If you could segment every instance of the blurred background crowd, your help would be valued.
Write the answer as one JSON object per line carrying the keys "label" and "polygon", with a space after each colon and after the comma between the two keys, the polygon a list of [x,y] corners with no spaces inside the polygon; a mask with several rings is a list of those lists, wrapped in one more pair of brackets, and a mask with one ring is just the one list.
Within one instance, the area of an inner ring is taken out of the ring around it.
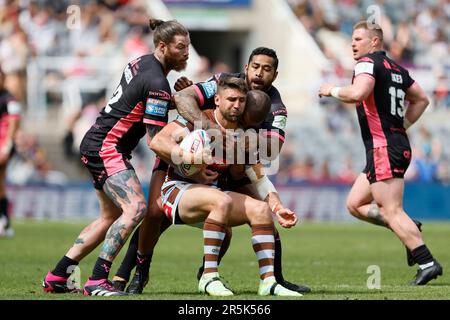
{"label": "blurred background crowd", "polygon": [[[0,64],[6,75],[6,86],[23,105],[22,128],[16,139],[16,155],[11,162],[8,178],[11,183],[86,181],[90,179],[78,160],[78,145],[83,135],[90,126],[118,83],[122,69],[128,61],[154,50],[147,22],[149,17],[145,0],[90,1],[0,0]],[[328,0],[285,0],[289,7],[328,59],[330,65],[322,73],[323,80],[345,86],[350,80],[354,63],[348,53],[353,24],[368,14],[366,9],[375,4],[380,10],[388,55],[411,70],[412,74],[426,90],[431,102],[426,118],[411,128],[410,136],[413,147],[413,161],[405,179],[414,181],[450,183],[450,97],[449,93],[450,47],[450,3],[445,0],[386,1]],[[363,168],[365,159],[354,106],[336,103],[334,99],[315,99],[322,118],[318,122],[301,121],[301,117],[289,117],[288,136],[280,160],[280,172],[272,178],[279,184],[291,184],[307,182],[328,183],[350,183]],[[233,71],[227,62],[214,60],[200,52],[200,58],[191,77],[194,81],[206,80],[213,73]],[[152,157],[144,142],[136,151],[133,160],[141,181],[149,181]]]}
{"label": "blurred background crowd", "polygon": [[[347,85],[352,76],[354,62],[348,53],[353,23],[372,15],[379,15],[384,34],[385,49],[388,55],[408,69],[412,75],[426,91],[431,102],[425,117],[408,131],[413,149],[413,160],[405,179],[409,181],[450,183],[450,142],[448,138],[450,134],[449,116],[450,108],[450,40],[450,3],[445,0],[424,0],[406,1],[384,0],[373,1],[365,0],[344,0],[340,1],[326,0],[313,1],[303,0],[287,0],[290,6],[302,24],[312,36],[331,63],[331,67],[323,72],[323,77],[329,82],[341,85]],[[354,106],[337,103],[335,99],[321,99],[320,104],[326,111],[324,128],[317,130],[306,128],[304,133],[296,132],[297,138],[308,137],[309,142],[302,151],[303,156],[296,152],[295,140],[284,156],[282,168],[289,168],[283,175],[285,181],[334,181],[346,183],[352,182],[365,164],[362,147],[357,141],[359,130],[355,114]]]}

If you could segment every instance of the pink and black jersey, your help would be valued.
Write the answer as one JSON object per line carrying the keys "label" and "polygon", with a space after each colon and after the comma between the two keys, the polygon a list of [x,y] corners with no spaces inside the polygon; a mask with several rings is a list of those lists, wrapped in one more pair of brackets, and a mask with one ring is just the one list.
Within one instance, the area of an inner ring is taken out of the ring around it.
{"label": "pink and black jersey", "polygon": [[6,141],[9,125],[9,120],[12,118],[19,118],[20,116],[21,109],[20,105],[12,95],[6,90],[0,90],[0,147],[2,147]]}
{"label": "pink and black jersey", "polygon": [[[269,95],[271,102],[271,108],[260,128],[263,132],[269,136],[275,136],[284,142],[285,138],[285,130],[287,119],[287,110],[282,101],[279,91],[272,85],[265,93]],[[230,76],[242,78],[246,78],[244,73],[223,73],[221,74],[217,74],[206,81],[195,84],[194,87],[199,98],[201,109],[206,109],[215,108],[214,97],[217,91],[217,85],[221,76]]]}
{"label": "pink and black jersey", "polygon": [[352,82],[356,77],[365,76],[372,77],[375,81],[375,85],[374,89],[368,97],[363,101],[357,104],[357,112],[364,144],[367,150],[375,148],[390,146],[400,140],[404,141],[405,136],[407,138],[403,123],[405,112],[405,98],[407,89],[415,82],[410,76],[409,72],[387,57],[384,51],[379,51],[363,56],[355,65]]}
{"label": "pink and black jersey", "polygon": [[130,62],[126,67],[122,75],[119,86],[106,106],[101,112],[95,123],[86,134],[80,146],[81,153],[88,155],[98,155],[104,159],[112,159],[120,154],[129,156],[146,132],[145,125],[166,126],[168,119],[168,111],[172,103],[170,86],[167,80],[160,62],[152,54],[142,56]]}
{"label": "pink and black jersey", "polygon": [[101,112],[95,123],[85,135],[80,146],[81,159],[92,175],[95,188],[101,190],[107,178],[124,170],[134,170],[130,161],[132,151],[146,132],[145,126],[150,125],[164,127],[168,122],[168,111],[172,102],[170,87],[165,75],[161,64],[153,54],[143,56],[134,60],[127,65],[122,75],[120,83],[112,97],[106,106]]}

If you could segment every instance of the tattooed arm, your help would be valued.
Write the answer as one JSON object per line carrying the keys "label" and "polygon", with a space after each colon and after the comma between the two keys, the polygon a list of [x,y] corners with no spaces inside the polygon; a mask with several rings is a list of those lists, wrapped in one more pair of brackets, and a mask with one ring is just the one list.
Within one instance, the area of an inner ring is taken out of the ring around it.
{"label": "tattooed arm", "polygon": [[193,153],[187,152],[180,148],[179,143],[189,131],[187,128],[181,126],[174,122],[171,122],[163,128],[159,127],[160,129],[156,132],[149,127],[153,126],[147,126],[147,131],[148,135],[155,134],[148,144],[151,150],[152,150],[163,160],[173,166],[179,165],[181,162],[186,163],[193,163]]}
{"label": "tattooed arm", "polygon": [[173,100],[176,106],[177,110],[180,115],[194,125],[197,122],[201,122],[203,130],[214,129],[221,129],[218,125],[212,122],[201,112],[200,108],[199,97],[195,91],[194,86],[190,86],[173,95]]}
{"label": "tattooed arm", "polygon": [[153,139],[156,135],[163,127],[154,125],[150,125],[148,124],[146,125],[147,139],[147,144],[150,148],[150,145]]}

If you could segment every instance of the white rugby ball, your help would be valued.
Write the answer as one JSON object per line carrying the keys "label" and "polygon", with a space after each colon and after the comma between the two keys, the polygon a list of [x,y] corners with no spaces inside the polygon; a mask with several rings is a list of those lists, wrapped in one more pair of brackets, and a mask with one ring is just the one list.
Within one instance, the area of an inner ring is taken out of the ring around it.
{"label": "white rugby ball", "polygon": [[[186,136],[185,136],[180,144],[180,146],[183,150],[188,151],[195,154],[202,153],[204,148],[210,144],[210,138],[206,131],[201,129],[198,129],[191,132]],[[185,164],[181,163],[177,169],[183,176],[187,177],[191,176],[199,171],[203,166],[203,164]]]}

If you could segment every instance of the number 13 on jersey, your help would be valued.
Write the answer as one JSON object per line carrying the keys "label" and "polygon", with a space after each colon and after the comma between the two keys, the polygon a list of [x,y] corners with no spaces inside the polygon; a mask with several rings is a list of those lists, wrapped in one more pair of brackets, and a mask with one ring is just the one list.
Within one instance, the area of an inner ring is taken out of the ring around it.
{"label": "number 13 on jersey", "polygon": [[[405,113],[404,106],[405,97],[405,93],[402,89],[398,89],[393,86],[392,85],[389,89],[389,93],[391,97],[391,114],[394,116],[398,115],[399,117],[403,118]],[[398,100],[398,106],[397,103],[397,98]]]}

